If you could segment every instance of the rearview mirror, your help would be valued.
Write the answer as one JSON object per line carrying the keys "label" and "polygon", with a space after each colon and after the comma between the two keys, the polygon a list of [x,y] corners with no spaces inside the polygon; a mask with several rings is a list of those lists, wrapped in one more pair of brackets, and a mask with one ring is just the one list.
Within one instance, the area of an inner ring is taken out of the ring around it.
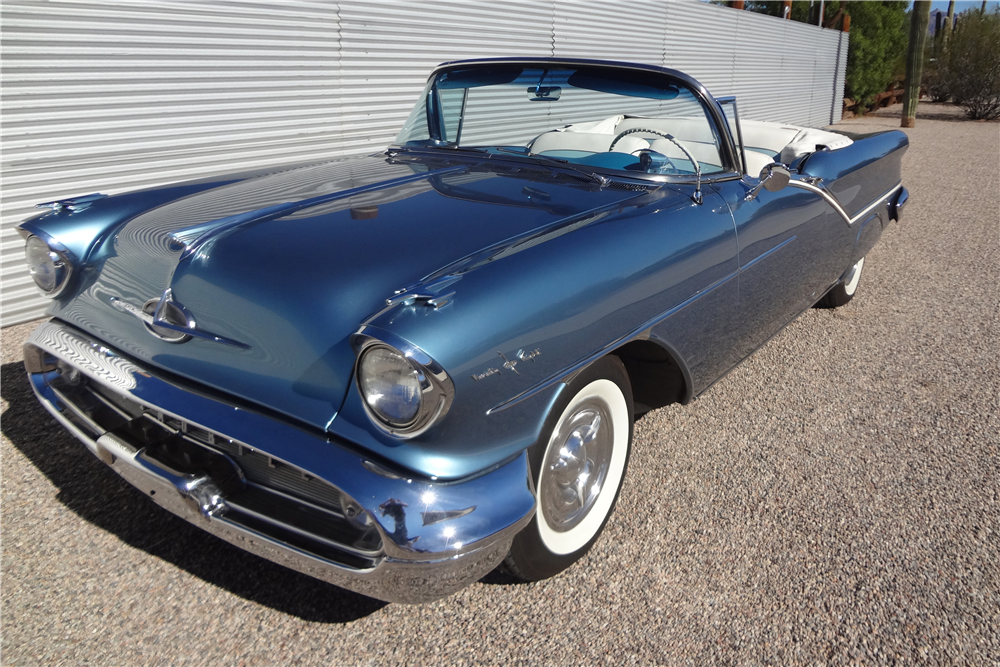
{"label": "rearview mirror", "polygon": [[527,88],[527,91],[530,101],[544,101],[549,102],[559,100],[561,93],[561,86],[541,86],[539,85]]}

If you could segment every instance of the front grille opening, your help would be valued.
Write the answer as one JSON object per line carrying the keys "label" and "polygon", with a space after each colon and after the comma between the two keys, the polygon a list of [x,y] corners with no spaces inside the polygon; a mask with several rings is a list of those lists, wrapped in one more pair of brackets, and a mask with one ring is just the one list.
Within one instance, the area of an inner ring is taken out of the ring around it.
{"label": "front grille opening", "polygon": [[144,452],[142,456],[180,475],[208,475],[223,493],[228,509],[223,516],[227,520],[321,558],[352,568],[367,569],[378,563],[382,553],[382,541],[373,524],[345,517],[341,492],[331,485],[249,446],[184,421],[145,407],[132,399],[65,367],[61,376],[51,381],[50,386],[65,405],[64,414],[95,439],[107,431]]}
{"label": "front grille opening", "polygon": [[[366,529],[318,507],[299,502],[290,497],[272,493],[259,487],[247,485],[243,490],[226,499],[230,507],[225,516],[228,520],[324,558],[355,568],[371,568],[377,563],[381,554],[381,541],[375,528]],[[322,534],[323,539],[315,539]]]}

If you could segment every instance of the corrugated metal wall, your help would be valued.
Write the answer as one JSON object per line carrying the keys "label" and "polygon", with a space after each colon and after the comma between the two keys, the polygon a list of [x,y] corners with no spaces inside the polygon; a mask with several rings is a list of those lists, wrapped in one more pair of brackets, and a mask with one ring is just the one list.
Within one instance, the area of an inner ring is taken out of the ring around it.
{"label": "corrugated metal wall", "polygon": [[716,94],[738,94],[743,117],[823,126],[839,116],[848,41],[843,33],[701,3],[636,0],[600,3],[553,0],[510,1],[458,0],[391,1],[215,0],[211,2],[138,0],[4,0],[0,8],[0,109],[0,223],[0,259],[3,326],[41,316],[45,305],[23,267],[23,244],[13,228],[40,202],[98,191],[110,193],[262,165],[288,163],[375,150],[390,142],[404,121],[431,68],[441,61],[490,56],[572,56],[635,61],[676,67],[700,80]]}

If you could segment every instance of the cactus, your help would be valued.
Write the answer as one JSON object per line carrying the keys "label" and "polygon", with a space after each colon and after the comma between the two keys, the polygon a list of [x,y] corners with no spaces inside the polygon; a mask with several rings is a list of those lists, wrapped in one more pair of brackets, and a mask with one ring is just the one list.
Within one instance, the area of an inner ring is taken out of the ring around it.
{"label": "cactus", "polygon": [[902,122],[901,127],[914,127],[917,107],[919,100],[923,61],[923,54],[928,30],[931,1],[927,0],[916,0],[913,5],[906,60],[906,81]]}

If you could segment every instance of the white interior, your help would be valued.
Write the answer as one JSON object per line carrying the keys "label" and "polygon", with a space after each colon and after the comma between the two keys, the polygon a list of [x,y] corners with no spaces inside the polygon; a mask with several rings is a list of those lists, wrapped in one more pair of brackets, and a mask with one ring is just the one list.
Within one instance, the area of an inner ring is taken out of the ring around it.
{"label": "white interior", "polygon": [[[824,146],[833,151],[853,144],[851,139],[843,135],[823,130],[771,122],[750,120],[741,120],[740,124],[744,146],[746,150],[748,173],[756,177],[762,167],[773,161],[789,164],[802,155],[813,152]],[[771,154],[772,159],[768,159],[762,150]],[[755,164],[760,163],[756,169],[751,166],[752,159]]]}
{"label": "white interior", "polygon": [[[674,142],[651,135],[641,138],[640,133],[623,137],[611,149],[611,143],[618,134],[631,129],[646,129],[674,136],[689,150],[698,161],[708,164],[719,164],[720,160],[717,147],[709,125],[703,118],[627,118],[619,114],[600,121],[575,124],[541,134],[529,145],[533,153],[568,150],[595,153],[609,151],[631,153],[647,148],[658,151],[671,158],[685,158]],[[836,150],[854,143],[847,136],[823,130],[763,121],[746,120],[740,122],[749,176],[757,176],[763,167],[773,162],[791,164],[796,158],[824,147],[830,150]]]}

